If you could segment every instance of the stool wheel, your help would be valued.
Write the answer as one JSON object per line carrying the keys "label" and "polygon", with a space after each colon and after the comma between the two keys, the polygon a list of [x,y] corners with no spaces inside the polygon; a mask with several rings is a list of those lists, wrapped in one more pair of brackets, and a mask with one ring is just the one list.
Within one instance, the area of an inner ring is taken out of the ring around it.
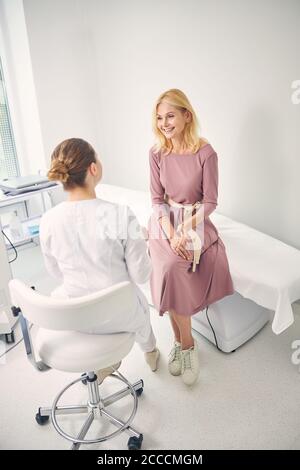
{"label": "stool wheel", "polygon": [[44,416],[40,414],[40,409],[39,412],[36,414],[35,418],[36,422],[40,425],[42,425],[46,424],[49,420],[49,416]]}
{"label": "stool wheel", "polygon": [[5,334],[5,339],[7,344],[10,344],[15,342],[15,338],[14,331],[10,331],[12,332],[10,333]]}
{"label": "stool wheel", "polygon": [[133,436],[129,438],[128,443],[128,450],[140,450],[142,445],[143,438],[143,434],[140,434],[139,437]]}
{"label": "stool wheel", "polygon": [[87,385],[87,383],[86,374],[84,373],[85,374],[81,374],[82,380],[81,381],[83,385]]}

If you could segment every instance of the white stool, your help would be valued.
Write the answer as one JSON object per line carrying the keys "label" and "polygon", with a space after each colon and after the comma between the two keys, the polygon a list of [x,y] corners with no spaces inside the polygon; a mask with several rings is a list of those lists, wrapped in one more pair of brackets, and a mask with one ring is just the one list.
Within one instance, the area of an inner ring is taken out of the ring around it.
{"label": "white stool", "polygon": [[[123,282],[94,294],[72,299],[58,299],[41,295],[18,280],[13,280],[8,283],[16,314],[19,314],[28,359],[39,371],[44,371],[50,368],[68,372],[84,373],[58,393],[51,407],[39,408],[36,417],[37,424],[44,424],[48,421],[50,416],[56,431],[64,438],[72,442],[72,450],[78,449],[81,444],[93,444],[105,441],[116,436],[124,431],[131,436],[128,441],[128,449],[141,449],[143,435],[134,429],[131,425],[137,410],[138,402],[137,397],[143,392],[143,381],[139,380],[132,385],[118,370],[110,376],[126,384],[124,389],[105,397],[100,396],[97,378],[95,371],[108,367],[121,361],[130,351],[134,343],[135,337],[134,333],[98,334],[88,334],[88,330],[101,329],[101,325],[113,317],[123,314],[127,309],[134,308],[134,292],[130,282]],[[88,402],[84,405],[58,406],[58,402],[65,391],[78,382],[87,382]],[[73,436],[64,431],[57,421],[57,414],[87,413],[87,419],[77,435]],[[124,421],[112,415],[107,409],[109,405],[129,394],[133,396],[133,407],[129,418]],[[105,418],[115,425],[118,429],[110,434],[89,439],[84,439],[95,417]],[[42,361],[36,361],[28,321],[39,327],[35,343],[36,349]]]}

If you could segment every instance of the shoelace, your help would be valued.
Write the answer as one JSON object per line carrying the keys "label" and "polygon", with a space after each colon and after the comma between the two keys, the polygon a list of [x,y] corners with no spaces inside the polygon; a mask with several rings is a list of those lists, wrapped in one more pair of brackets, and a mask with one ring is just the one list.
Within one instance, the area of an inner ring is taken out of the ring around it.
{"label": "shoelace", "polygon": [[179,361],[181,357],[181,347],[179,346],[174,346],[174,347],[170,353],[171,359],[171,361]]}
{"label": "shoelace", "polygon": [[188,350],[188,351],[182,354],[183,358],[183,368],[186,369],[190,369],[192,368],[191,359],[191,350]]}

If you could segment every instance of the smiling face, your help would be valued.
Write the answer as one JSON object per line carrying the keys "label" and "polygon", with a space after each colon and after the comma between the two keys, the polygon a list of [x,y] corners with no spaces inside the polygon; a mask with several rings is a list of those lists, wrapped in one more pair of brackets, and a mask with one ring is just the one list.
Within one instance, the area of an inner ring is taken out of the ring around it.
{"label": "smiling face", "polygon": [[157,127],[163,134],[167,139],[175,139],[179,138],[182,134],[185,127],[186,123],[190,121],[190,114],[188,110],[182,111],[169,104],[165,102],[161,102],[157,108]]}

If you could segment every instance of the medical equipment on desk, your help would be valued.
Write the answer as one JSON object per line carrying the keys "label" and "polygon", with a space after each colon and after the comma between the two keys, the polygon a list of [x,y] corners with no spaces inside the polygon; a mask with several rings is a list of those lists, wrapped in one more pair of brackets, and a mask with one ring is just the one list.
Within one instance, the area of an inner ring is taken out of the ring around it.
{"label": "medical equipment on desk", "polygon": [[32,218],[28,218],[23,221],[22,222],[23,236],[24,236],[23,240],[27,241],[33,239],[34,237],[39,235],[39,225],[41,217],[42,216],[37,216]]}
{"label": "medical equipment on desk", "polygon": [[38,224],[36,225],[28,225],[28,231],[31,236],[35,236],[39,234],[39,226]]}
{"label": "medical equipment on desk", "polygon": [[[27,217],[24,219],[18,219],[14,214],[10,222],[11,223],[2,227],[6,245],[8,249],[16,245],[18,246],[33,240],[33,238],[39,236],[39,226],[40,216],[31,217],[27,216],[29,212],[27,202],[41,195],[42,209],[44,213],[47,209],[44,198],[44,193],[47,193],[51,206],[52,207],[65,199],[65,194],[61,185],[51,182],[48,182],[35,185],[34,189],[31,189],[33,186],[25,187],[26,181],[32,183],[33,180],[28,180],[29,176],[23,178],[18,178],[17,181],[22,180],[19,184],[20,188],[17,188],[17,193],[13,195],[9,194],[3,194],[0,200],[0,213],[10,212],[17,206],[18,208],[20,204],[25,205],[22,209],[23,217]],[[43,177],[39,176],[39,180],[43,181]],[[47,184],[51,183],[51,187]]]}
{"label": "medical equipment on desk", "polygon": [[46,176],[38,175],[30,175],[26,176],[11,178],[7,178],[3,180],[0,180],[0,188],[2,192],[6,195],[11,196],[19,195],[24,193],[36,191],[57,185],[57,182],[49,181]]}
{"label": "medical equipment on desk", "polygon": [[24,236],[24,234],[22,224],[20,219],[16,211],[14,211],[11,216],[9,223],[9,229],[11,237],[16,241],[21,240]]}
{"label": "medical equipment on desk", "polygon": [[[2,233],[4,237],[7,250],[18,247],[30,242],[34,242],[34,239],[39,236],[39,225],[41,216],[35,216],[37,217],[28,218],[24,220],[20,220],[17,225],[12,227],[11,224],[6,225],[2,226]],[[20,227],[18,226],[20,221]]]}

